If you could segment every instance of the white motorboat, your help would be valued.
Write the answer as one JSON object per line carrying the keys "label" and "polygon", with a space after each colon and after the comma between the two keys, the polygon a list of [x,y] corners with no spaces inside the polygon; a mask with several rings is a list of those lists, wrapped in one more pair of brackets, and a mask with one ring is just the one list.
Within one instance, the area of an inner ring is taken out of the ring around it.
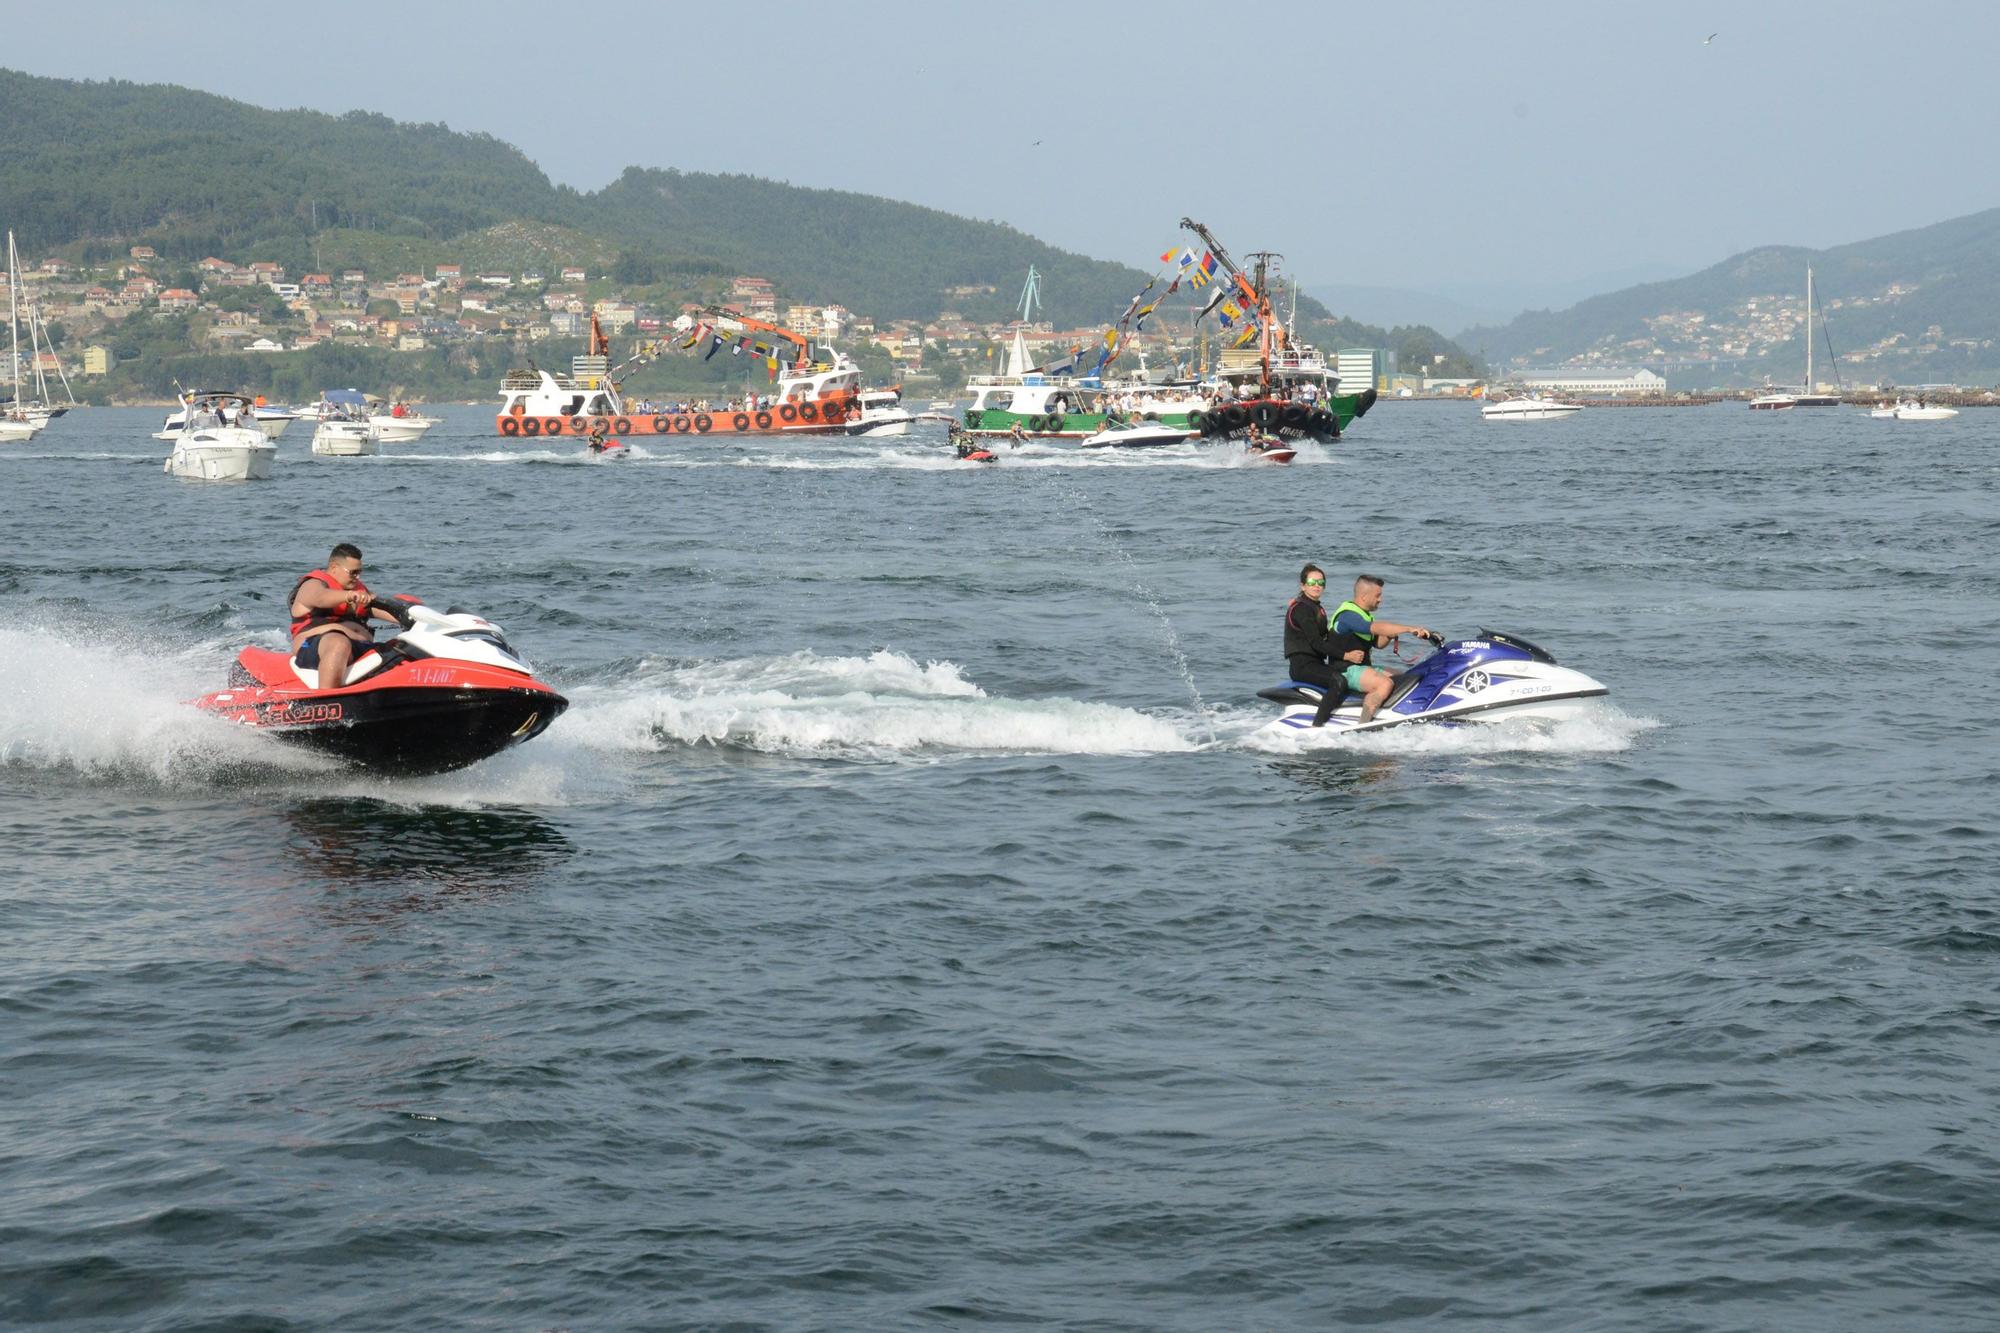
{"label": "white motorboat", "polygon": [[250,400],[242,394],[212,393],[193,397],[183,408],[183,425],[163,469],[169,475],[186,479],[217,481],[261,480],[270,478],[278,449],[256,425],[233,424],[248,419],[255,423]]}
{"label": "white motorboat", "polygon": [[311,450],[315,455],[338,457],[372,456],[380,453],[379,441],[369,421],[337,418],[327,418],[320,421],[315,429]]}
{"label": "white motorboat", "polygon": [[1872,418],[1911,421],[1932,421],[1945,420],[1959,415],[1957,409],[1939,405],[1932,405],[1919,400],[1904,400],[1892,405],[1885,405],[1872,410],[1870,414]]}
{"label": "white motorboat", "polygon": [[0,443],[24,443],[32,440],[41,431],[41,426],[25,416],[0,415]]}
{"label": "white motorboat", "polygon": [[1532,421],[1556,419],[1570,416],[1583,410],[1582,404],[1564,402],[1535,395],[1529,395],[1489,403],[1481,408],[1481,419],[1491,421]]}
{"label": "white motorboat", "polygon": [[1081,440],[1080,447],[1089,449],[1113,447],[1155,447],[1183,443],[1192,437],[1190,431],[1184,427],[1170,426],[1158,421],[1139,420],[1123,425],[1104,429]]}
{"label": "white motorboat", "polygon": [[881,437],[905,436],[909,433],[917,417],[901,405],[901,396],[898,387],[862,389],[858,397],[861,414],[847,425],[847,433],[852,436]]}
{"label": "white motorboat", "polygon": [[438,423],[439,419],[425,416],[403,403],[398,403],[385,412],[380,410],[381,401],[370,398],[369,403],[371,409],[368,419],[378,440],[385,443],[410,443],[419,439]]}
{"label": "white motorboat", "polygon": [[[227,400],[226,425],[246,424],[242,419],[244,412],[249,414],[248,424],[261,432],[267,440],[276,441],[299,415],[291,409],[254,403],[244,395],[229,391],[201,390],[185,395],[190,400]],[[187,420],[187,407],[183,404],[165,418],[161,429],[151,437],[164,442],[173,442],[179,438]]]}

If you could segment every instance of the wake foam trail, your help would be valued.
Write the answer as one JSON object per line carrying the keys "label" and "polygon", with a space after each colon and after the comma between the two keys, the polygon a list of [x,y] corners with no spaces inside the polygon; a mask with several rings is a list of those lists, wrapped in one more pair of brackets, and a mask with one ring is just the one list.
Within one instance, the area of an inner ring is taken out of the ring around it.
{"label": "wake foam trail", "polygon": [[[168,785],[190,782],[219,784],[272,775],[325,773],[333,766],[316,756],[267,744],[268,739],[199,712],[185,701],[222,684],[224,665],[188,651],[163,655],[140,650],[137,639],[79,638],[37,628],[0,626],[0,763],[73,772],[89,778],[142,781]],[[215,649],[202,648],[197,654],[212,659]]]}
{"label": "wake foam trail", "polygon": [[617,685],[577,688],[563,725],[573,741],[604,751],[654,751],[673,746],[712,746],[803,757],[879,759],[928,754],[1134,754],[1188,752],[1200,746],[1171,721],[1123,707],[1068,699],[1014,700],[991,698],[949,662],[922,663],[886,649],[865,657],[823,657],[809,651],[772,659],[645,665]]}
{"label": "wake foam trail", "polygon": [[1495,755],[1527,753],[1584,755],[1617,753],[1631,748],[1642,735],[1664,725],[1657,720],[1627,714],[1612,704],[1598,702],[1576,717],[1559,722],[1517,719],[1455,725],[1410,725],[1350,735],[1326,731],[1268,728],[1271,712],[1238,722],[1245,732],[1231,742],[1240,748],[1281,755],[1332,753],[1362,756]]}

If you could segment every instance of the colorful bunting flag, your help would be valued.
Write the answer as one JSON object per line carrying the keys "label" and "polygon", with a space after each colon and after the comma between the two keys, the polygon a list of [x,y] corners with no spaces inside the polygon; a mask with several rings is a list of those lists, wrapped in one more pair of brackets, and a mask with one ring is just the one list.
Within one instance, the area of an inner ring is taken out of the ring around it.
{"label": "colorful bunting flag", "polygon": [[1241,347],[1253,339],[1260,332],[1260,325],[1254,321],[1246,325],[1242,331],[1233,341],[1232,346]]}
{"label": "colorful bunting flag", "polygon": [[704,361],[711,358],[720,350],[723,345],[723,340],[718,337],[712,340],[711,345],[703,357]]}

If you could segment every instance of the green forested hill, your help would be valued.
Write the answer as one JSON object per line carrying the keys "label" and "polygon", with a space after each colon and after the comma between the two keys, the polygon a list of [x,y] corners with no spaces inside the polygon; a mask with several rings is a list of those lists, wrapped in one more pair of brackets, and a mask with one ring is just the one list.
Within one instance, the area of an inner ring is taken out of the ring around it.
{"label": "green forested hill", "polygon": [[1767,376],[1787,383],[1803,371],[1803,337],[1773,341],[1758,336],[1757,319],[1779,306],[1802,317],[1806,266],[1814,269],[1818,301],[1843,380],[1867,383],[1945,381],[1974,384],[2000,379],[2000,208],[1928,226],[1823,250],[1774,246],[1748,251],[1686,278],[1639,286],[1592,298],[1564,311],[1529,311],[1503,327],[1466,330],[1460,341],[1483,349],[1494,364],[1550,365],[1588,355],[1673,366],[1677,383],[1755,383]]}
{"label": "green forested hill", "polygon": [[27,253],[74,243],[128,244],[142,237],[166,254],[185,259],[252,248],[296,250],[301,259],[314,226],[363,228],[441,239],[516,217],[557,221],[573,206],[574,192],[555,189],[539,169],[514,148],[486,135],[457,133],[441,125],[409,125],[361,111],[337,117],[309,111],[270,112],[204,93],[166,86],[57,80],[0,70],[0,118],[8,147],[0,156],[0,210]]}
{"label": "green forested hill", "polygon": [[[424,271],[440,260],[518,269],[579,261],[656,297],[715,293],[722,278],[743,272],[771,277],[782,301],[836,302],[878,319],[929,319],[950,308],[980,322],[1006,318],[1030,264],[1043,274],[1044,317],[1061,327],[1084,328],[1115,318],[1148,275],[1137,268],[1062,251],[1010,227],[862,194],[798,187],[748,176],[634,168],[594,195],[554,186],[533,162],[497,138],[355,112],[270,111],[179,87],[56,80],[0,69],[0,117],[8,147],[0,156],[0,225],[14,229],[27,256],[61,249],[82,260],[105,260],[140,242],[185,265],[212,253],[237,262],[274,259],[292,272],[362,266],[372,272]],[[1321,344],[1455,347],[1429,330],[1386,332],[1348,323],[1306,329]],[[1327,318],[1316,302],[1300,301],[1303,322]],[[1162,215],[1162,244],[1174,236],[1174,218]]]}

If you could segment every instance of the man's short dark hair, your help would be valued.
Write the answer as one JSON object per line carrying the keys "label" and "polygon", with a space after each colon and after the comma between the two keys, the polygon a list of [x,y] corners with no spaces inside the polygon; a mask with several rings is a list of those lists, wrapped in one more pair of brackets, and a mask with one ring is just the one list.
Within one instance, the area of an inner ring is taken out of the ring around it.
{"label": "man's short dark hair", "polygon": [[363,557],[359,548],[350,543],[343,542],[334,547],[329,557],[329,564],[336,560],[345,558],[360,561]]}
{"label": "man's short dark hair", "polygon": [[1367,573],[1361,573],[1355,579],[1355,590],[1358,592],[1362,585],[1371,585],[1379,588],[1384,586],[1384,580],[1379,576]]}
{"label": "man's short dark hair", "polygon": [[1300,585],[1304,584],[1309,575],[1318,573],[1324,576],[1324,571],[1319,565],[1308,563],[1302,568],[1299,578]]}

